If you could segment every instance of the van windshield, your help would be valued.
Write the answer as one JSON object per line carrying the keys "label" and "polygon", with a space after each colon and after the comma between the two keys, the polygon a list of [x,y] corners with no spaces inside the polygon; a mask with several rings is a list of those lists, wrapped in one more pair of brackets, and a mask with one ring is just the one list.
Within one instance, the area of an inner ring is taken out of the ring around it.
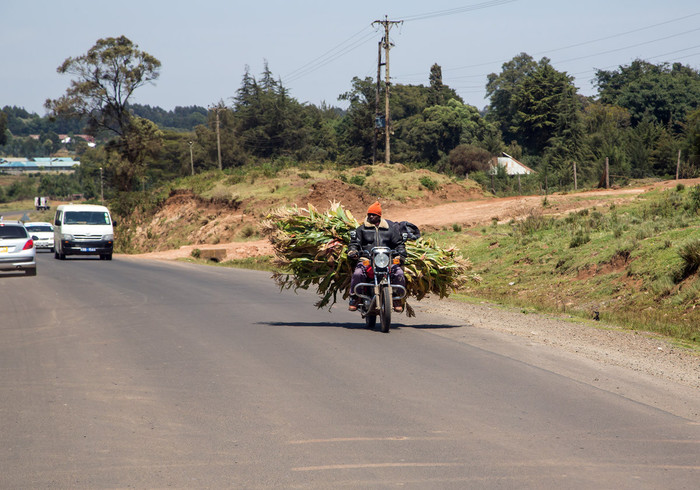
{"label": "van windshield", "polygon": [[106,225],[110,224],[109,214],[107,212],[93,211],[65,211],[64,224],[76,224],[99,225]]}

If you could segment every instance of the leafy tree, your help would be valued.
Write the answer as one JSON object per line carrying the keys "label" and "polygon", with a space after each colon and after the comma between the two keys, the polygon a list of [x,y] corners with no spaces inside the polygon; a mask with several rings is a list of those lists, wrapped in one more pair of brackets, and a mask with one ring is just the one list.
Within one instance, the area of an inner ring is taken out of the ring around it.
{"label": "leafy tree", "polygon": [[595,82],[599,90],[600,101],[605,104],[616,105],[626,108],[630,113],[632,126],[635,126],[641,122],[647,113],[652,122],[672,127],[674,132],[681,132],[686,115],[700,105],[700,72],[676,62],[672,65],[665,63],[656,65],[637,59],[630,64],[613,71],[597,70]]}
{"label": "leafy tree", "polygon": [[586,107],[583,114],[583,123],[586,135],[585,142],[586,150],[590,156],[590,160],[580,167],[584,179],[596,182],[603,176],[605,158],[609,158],[610,174],[616,178],[631,176],[631,167],[629,154],[627,150],[628,130],[630,123],[630,115],[626,109],[616,106],[605,105],[597,102]]}
{"label": "leafy tree", "polygon": [[[338,126],[339,140],[343,155],[342,159],[349,163],[358,164],[371,162],[374,137],[376,103],[375,101],[376,87],[371,77],[363,78],[353,77],[351,90],[340,95],[339,100],[349,101],[349,107],[342,121]],[[380,148],[383,143],[380,138]]]}
{"label": "leafy tree", "polygon": [[516,96],[519,90],[521,82],[535,70],[538,65],[531,56],[525,53],[521,53],[502,65],[502,70],[500,74],[492,73],[487,76],[486,93],[490,100],[487,112],[487,119],[496,123],[504,136],[505,141],[517,140],[518,135],[513,132],[512,127],[517,111],[515,104]]}
{"label": "leafy tree", "polygon": [[107,168],[111,171],[118,191],[130,191],[137,180],[142,179],[145,175],[148,164],[158,153],[161,147],[163,134],[154,123],[146,119],[132,116],[125,134],[121,139],[109,142],[106,147],[108,152],[113,153],[108,160]]}
{"label": "leafy tree", "polygon": [[574,119],[578,104],[575,88],[572,84],[572,78],[565,73],[556,71],[549,63],[547,59],[543,58],[535,69],[521,80],[516,87],[512,100],[512,106],[516,111],[512,120],[510,129],[514,134],[518,134],[524,147],[534,154],[540,154],[545,150],[551,139],[559,133],[564,135],[571,124],[575,124]]}
{"label": "leafy tree", "polygon": [[684,128],[684,151],[690,167],[687,171],[687,175],[688,177],[700,174],[700,108],[693,110],[688,116]]}
{"label": "leafy tree", "polygon": [[[82,117],[86,119],[89,133],[94,134],[103,129],[117,137],[109,148],[119,153],[108,158],[120,190],[130,190],[135,183],[133,179],[143,173],[144,156],[152,150],[153,138],[158,133],[139,118],[135,118],[127,111],[129,100],[136,89],[158,78],[161,63],[156,58],[141,50],[125,36],[101,39],[84,55],[66,59],[57,71],[62,74],[69,74],[75,77],[64,95],[58,99],[46,101],[45,106],[54,115]],[[147,146],[139,148],[142,143]]]}
{"label": "leafy tree", "polygon": [[427,107],[421,114],[396,122],[396,136],[400,143],[396,146],[404,160],[436,164],[444,158],[456,147],[460,144],[467,144],[479,146],[491,152],[498,152],[502,145],[499,132],[495,126],[485,121],[475,107],[462,103],[455,99],[451,99],[444,105]]}
{"label": "leafy tree", "polygon": [[472,172],[485,171],[489,169],[489,162],[493,155],[488,151],[480,147],[474,145],[460,144],[449,153],[448,158],[450,169],[456,175],[464,176]]}

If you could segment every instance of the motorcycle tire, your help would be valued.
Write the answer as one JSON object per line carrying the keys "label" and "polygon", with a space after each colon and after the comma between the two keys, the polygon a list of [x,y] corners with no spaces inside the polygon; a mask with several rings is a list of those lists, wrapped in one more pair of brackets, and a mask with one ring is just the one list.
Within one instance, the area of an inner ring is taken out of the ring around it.
{"label": "motorcycle tire", "polygon": [[392,300],[390,286],[386,286],[382,288],[380,300],[380,317],[381,331],[384,333],[388,333],[390,329],[391,325]]}
{"label": "motorcycle tire", "polygon": [[376,325],[376,321],[377,315],[375,314],[367,314],[365,317],[366,327],[369,329],[374,329]]}

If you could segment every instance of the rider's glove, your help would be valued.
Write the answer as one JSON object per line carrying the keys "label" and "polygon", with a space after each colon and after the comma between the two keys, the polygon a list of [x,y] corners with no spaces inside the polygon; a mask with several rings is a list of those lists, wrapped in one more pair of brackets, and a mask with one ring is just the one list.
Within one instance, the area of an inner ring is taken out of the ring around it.
{"label": "rider's glove", "polygon": [[359,257],[359,251],[355,250],[350,250],[347,255],[349,259],[353,260],[357,260]]}

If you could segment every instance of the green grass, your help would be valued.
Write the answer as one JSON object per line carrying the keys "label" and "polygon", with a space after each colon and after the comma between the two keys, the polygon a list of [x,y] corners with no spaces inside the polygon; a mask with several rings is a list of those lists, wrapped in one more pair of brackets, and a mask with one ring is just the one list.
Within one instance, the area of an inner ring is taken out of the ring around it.
{"label": "green grass", "polygon": [[545,312],[562,312],[588,319],[598,310],[601,319],[632,329],[652,331],[687,341],[700,343],[700,283],[697,266],[700,261],[700,216],[693,206],[691,194],[685,189],[676,188],[665,192],[647,193],[630,205],[613,207],[607,211],[592,209],[557,218],[532,215],[521,221],[457,232],[449,228],[432,234],[442,244],[455,244],[474,264],[474,271],[482,281],[473,283],[462,293],[517,307],[532,307]]}

